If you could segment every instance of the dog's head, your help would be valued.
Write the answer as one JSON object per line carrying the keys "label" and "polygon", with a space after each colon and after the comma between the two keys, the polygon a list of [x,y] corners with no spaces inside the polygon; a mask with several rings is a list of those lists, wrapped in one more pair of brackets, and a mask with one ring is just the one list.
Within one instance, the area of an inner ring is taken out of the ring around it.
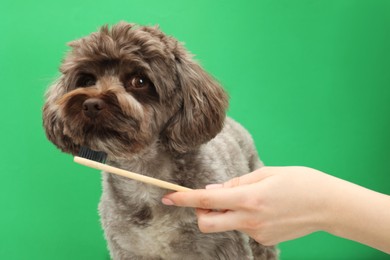
{"label": "dog's head", "polygon": [[70,43],[72,49],[65,58],[60,68],[61,76],[49,89],[46,95],[46,102],[43,109],[43,122],[48,138],[64,152],[77,154],[80,146],[86,146],[92,149],[104,151],[110,155],[119,157],[135,154],[152,143],[159,142],[169,150],[182,153],[193,149],[213,138],[222,128],[228,101],[227,96],[219,84],[196,63],[185,49],[177,40],[162,33],[158,28],[141,26],[122,22],[110,28],[104,25],[98,32]]}

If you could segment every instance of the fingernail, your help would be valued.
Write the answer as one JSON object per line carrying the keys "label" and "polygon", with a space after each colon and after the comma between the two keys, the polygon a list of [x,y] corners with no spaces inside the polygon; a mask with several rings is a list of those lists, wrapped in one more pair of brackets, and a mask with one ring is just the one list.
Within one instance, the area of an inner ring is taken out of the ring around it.
{"label": "fingernail", "polygon": [[208,186],[207,184],[205,188],[208,189],[216,189],[224,187],[223,186],[223,184],[209,184]]}
{"label": "fingernail", "polygon": [[174,205],[173,201],[171,200],[166,198],[162,198],[162,200],[161,200],[164,205],[170,206]]}

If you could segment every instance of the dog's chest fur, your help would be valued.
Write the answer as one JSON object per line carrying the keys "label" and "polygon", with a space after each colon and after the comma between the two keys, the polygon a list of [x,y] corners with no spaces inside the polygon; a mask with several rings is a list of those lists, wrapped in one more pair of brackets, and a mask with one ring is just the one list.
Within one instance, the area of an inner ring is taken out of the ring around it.
{"label": "dog's chest fur", "polygon": [[[106,173],[103,174],[103,193],[99,208],[103,226],[110,248],[117,249],[110,251],[128,255],[141,256],[151,259],[179,259],[184,256],[188,259],[196,258],[203,255],[211,258],[219,250],[223,250],[219,255],[229,255],[229,259],[236,254],[250,258],[251,252],[248,243],[248,238],[237,232],[231,232],[208,235],[200,233],[197,227],[195,215],[193,209],[163,206],[160,201],[162,196],[169,191]],[[210,183],[219,183],[236,176],[244,174],[261,165],[247,132],[242,130],[241,126],[228,118],[224,130],[215,138],[193,153],[177,157],[158,150],[156,146],[142,157],[135,161],[117,161],[111,163],[122,168],[135,171],[192,188],[201,188]],[[126,259],[117,254],[117,259]]]}

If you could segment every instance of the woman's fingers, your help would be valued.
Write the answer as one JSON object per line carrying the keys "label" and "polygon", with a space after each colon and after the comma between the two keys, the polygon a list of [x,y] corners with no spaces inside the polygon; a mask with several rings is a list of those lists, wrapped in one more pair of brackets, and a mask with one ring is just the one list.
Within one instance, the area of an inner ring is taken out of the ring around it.
{"label": "woman's fingers", "polygon": [[[262,180],[268,177],[272,174],[273,170],[274,167],[263,167],[252,172],[241,176],[239,177],[233,178],[226,182],[222,184],[222,187],[227,188],[231,188],[240,186],[250,184],[261,181]],[[212,184],[210,186],[213,188]]]}
{"label": "woman's fingers", "polygon": [[241,227],[242,221],[239,212],[227,210],[223,211],[216,211],[201,209],[196,210],[198,221],[198,225],[201,232],[206,233],[224,232],[226,231],[237,230]]}
{"label": "woman's fingers", "polygon": [[246,193],[241,191],[241,189],[226,189],[223,188],[219,189],[210,189],[206,190],[204,189],[182,192],[177,192],[165,195],[162,199],[163,204],[170,205],[208,209],[224,210],[228,209],[233,210],[239,208],[242,201],[244,201],[247,196]]}
{"label": "woman's fingers", "polygon": [[207,186],[206,189],[202,189],[185,192],[176,192],[164,196],[162,200],[163,204],[170,205],[208,209],[226,209],[233,210],[241,208],[241,204],[248,199],[249,194],[243,186],[258,182],[272,175],[274,170],[273,167],[264,167],[251,173],[230,180],[222,184],[212,184]]}

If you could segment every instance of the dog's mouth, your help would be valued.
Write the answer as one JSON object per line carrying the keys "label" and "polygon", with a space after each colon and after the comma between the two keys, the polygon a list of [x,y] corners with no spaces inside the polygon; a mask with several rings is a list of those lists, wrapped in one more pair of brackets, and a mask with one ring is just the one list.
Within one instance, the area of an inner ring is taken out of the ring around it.
{"label": "dog's mouth", "polygon": [[92,96],[84,93],[80,94],[76,93],[75,95],[70,94],[63,97],[58,103],[61,111],[64,124],[63,134],[71,139],[76,146],[86,146],[92,149],[102,151],[113,154],[133,153],[138,151],[141,147],[150,137],[146,136],[144,132],[150,132],[142,130],[142,120],[135,117],[140,114],[135,111],[124,111],[114,95],[96,95]]}
{"label": "dog's mouth", "polygon": [[[64,129],[64,135],[68,136],[77,146],[86,146],[92,149],[108,152],[113,149],[110,147],[119,147],[124,146],[128,147],[126,150],[134,149],[134,145],[137,141],[136,135],[138,127],[134,127],[124,126],[124,122],[114,124],[108,120],[100,119],[90,120],[86,120],[81,117],[73,120],[68,120],[71,122],[78,121],[78,124],[65,122]],[[137,125],[133,120],[127,120],[129,125]]]}

